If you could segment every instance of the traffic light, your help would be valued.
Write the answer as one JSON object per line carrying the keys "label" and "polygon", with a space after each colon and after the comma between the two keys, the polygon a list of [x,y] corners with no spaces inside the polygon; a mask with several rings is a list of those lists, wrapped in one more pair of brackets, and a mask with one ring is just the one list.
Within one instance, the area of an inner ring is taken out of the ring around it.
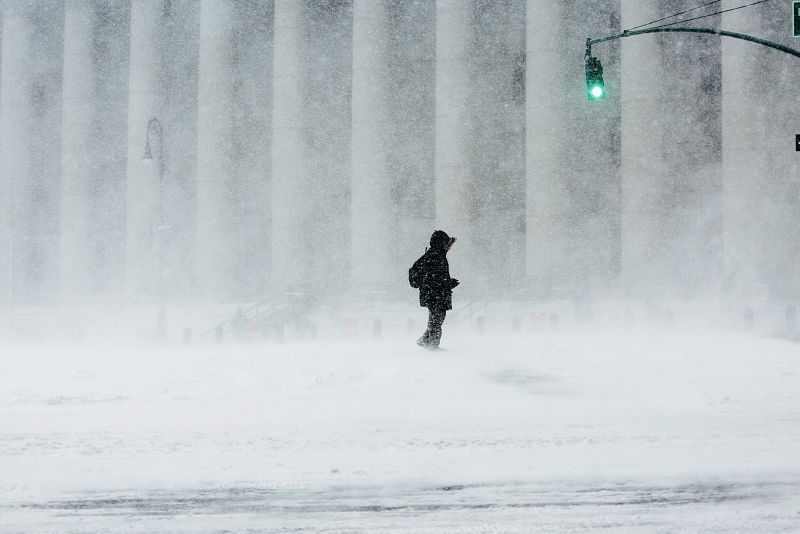
{"label": "traffic light", "polygon": [[591,101],[596,100],[604,100],[606,95],[604,86],[603,73],[603,69],[600,60],[595,57],[586,57],[585,68],[587,92],[587,99]]}

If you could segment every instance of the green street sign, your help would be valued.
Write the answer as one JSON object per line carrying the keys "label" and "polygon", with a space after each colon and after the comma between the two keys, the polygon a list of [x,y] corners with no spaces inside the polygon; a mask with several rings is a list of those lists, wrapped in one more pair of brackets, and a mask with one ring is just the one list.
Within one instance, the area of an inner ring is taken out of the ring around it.
{"label": "green street sign", "polygon": [[795,1],[792,3],[793,15],[793,33],[794,37],[800,37],[800,1]]}

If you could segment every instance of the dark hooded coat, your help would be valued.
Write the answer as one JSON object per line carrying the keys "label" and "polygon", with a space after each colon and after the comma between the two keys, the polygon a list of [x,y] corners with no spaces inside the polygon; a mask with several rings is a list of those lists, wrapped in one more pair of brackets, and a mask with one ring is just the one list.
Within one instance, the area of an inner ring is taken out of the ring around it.
{"label": "dark hooded coat", "polygon": [[423,256],[419,258],[412,269],[418,269],[419,296],[420,306],[440,310],[452,310],[452,289],[458,285],[458,281],[450,277],[448,261],[446,255],[451,238],[444,232],[438,229],[432,236],[430,242],[430,247]]}

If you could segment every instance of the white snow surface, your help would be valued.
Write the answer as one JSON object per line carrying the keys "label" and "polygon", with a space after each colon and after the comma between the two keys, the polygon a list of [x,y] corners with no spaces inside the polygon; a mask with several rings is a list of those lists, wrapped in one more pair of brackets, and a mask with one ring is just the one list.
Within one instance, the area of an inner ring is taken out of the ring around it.
{"label": "white snow surface", "polygon": [[533,334],[445,332],[445,351],[429,352],[416,347],[412,336],[280,344],[211,345],[187,347],[0,347],[0,532],[578,532],[601,528],[616,532],[800,532],[800,345],[737,333],[670,329],[604,330],[585,327]]}

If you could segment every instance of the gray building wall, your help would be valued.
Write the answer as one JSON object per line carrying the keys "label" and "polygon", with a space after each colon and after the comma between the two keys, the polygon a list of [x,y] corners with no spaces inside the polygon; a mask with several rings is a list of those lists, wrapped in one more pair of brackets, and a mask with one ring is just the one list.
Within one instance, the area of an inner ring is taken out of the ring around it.
{"label": "gray building wall", "polygon": [[[753,299],[764,295],[783,300],[797,299],[800,294],[800,278],[795,267],[800,259],[800,201],[800,163],[792,145],[800,118],[800,112],[794,104],[797,98],[795,89],[800,83],[796,58],[755,44],[731,39],[722,41],[723,100],[722,113],[723,131],[725,275],[723,281],[724,294],[732,298]],[[786,5],[767,3],[747,10],[732,11],[723,15],[723,26],[729,30],[758,36],[798,49],[798,40],[791,35],[791,20]],[[733,2],[723,2],[725,8],[736,7]]]}
{"label": "gray building wall", "polygon": [[61,113],[64,12],[62,3],[54,0],[4,1],[3,10],[3,55],[0,64],[0,138],[2,142],[2,163],[0,167],[7,212],[3,223],[6,236],[3,253],[6,270],[3,279],[4,293],[10,306],[20,303],[51,304],[58,301],[59,235],[61,200]]}
{"label": "gray building wall", "polygon": [[[756,45],[694,35],[653,34],[595,46],[605,68],[607,99],[587,103],[582,75],[585,37],[606,35],[694,6],[689,2],[613,0],[562,2],[535,0],[274,1],[129,0],[9,1],[3,3],[0,69],[0,127],[4,197],[0,289],[8,304],[98,301],[123,293],[134,302],[150,302],[159,294],[160,264],[171,301],[244,301],[302,286],[335,296],[349,290],[406,297],[405,270],[424,250],[431,231],[440,227],[460,239],[450,258],[464,298],[514,293],[587,295],[620,290],[632,296],[731,294],[783,296],[800,292],[793,267],[798,256],[796,163],[787,149],[796,120],[790,106],[796,79],[790,58]],[[771,4],[725,14],[722,26],[793,45],[780,8]],[[155,116],[163,126],[163,143],[151,138],[152,164],[142,162],[148,121]],[[164,162],[163,197],[157,162]],[[720,25],[713,17],[701,25]]]}
{"label": "gray building wall", "polygon": [[[721,93],[720,38],[700,35],[659,33],[623,40],[622,45],[622,260],[622,287],[632,295],[658,296],[677,293],[687,297],[707,294],[718,289],[722,263]],[[679,2],[641,2],[622,0],[622,27],[633,27],[693,6]],[[704,20],[706,26],[718,26],[718,18]]]}

